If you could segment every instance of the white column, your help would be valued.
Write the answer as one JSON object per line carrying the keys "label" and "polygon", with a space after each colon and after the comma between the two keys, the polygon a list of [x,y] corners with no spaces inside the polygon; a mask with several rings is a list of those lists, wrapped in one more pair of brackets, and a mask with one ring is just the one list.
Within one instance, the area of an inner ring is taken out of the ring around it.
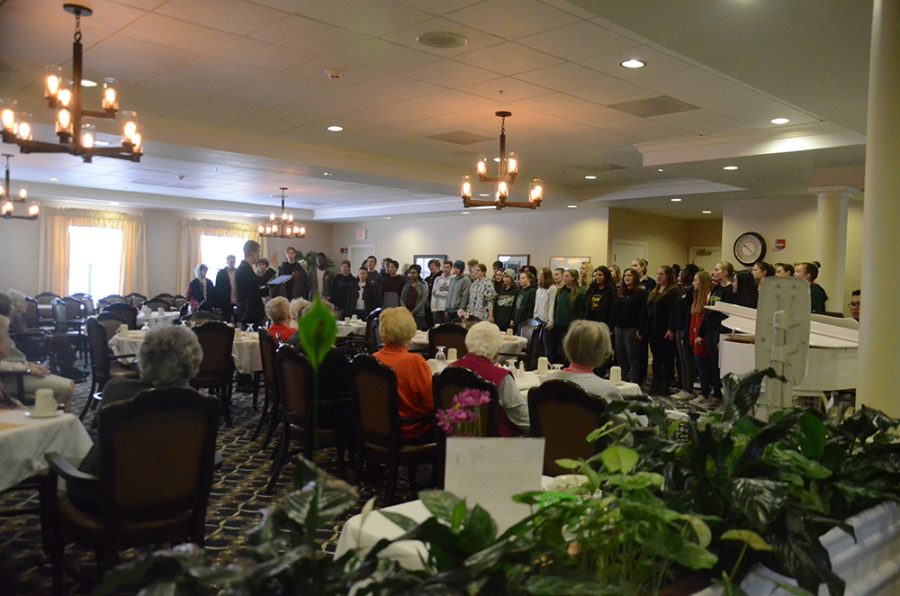
{"label": "white column", "polygon": [[829,298],[825,308],[829,311],[842,312],[845,299],[845,286],[844,281],[846,265],[846,254],[848,219],[848,206],[849,196],[856,190],[849,187],[823,187],[809,189],[817,194],[817,227],[815,259],[822,265],[818,273],[817,283],[824,288]]}
{"label": "white column", "polygon": [[882,410],[895,417],[900,416],[900,392],[897,388],[898,368],[900,361],[900,314],[897,309],[896,292],[900,271],[900,162],[900,0],[874,0],[868,95],[867,146],[865,184],[859,375],[857,402]]}

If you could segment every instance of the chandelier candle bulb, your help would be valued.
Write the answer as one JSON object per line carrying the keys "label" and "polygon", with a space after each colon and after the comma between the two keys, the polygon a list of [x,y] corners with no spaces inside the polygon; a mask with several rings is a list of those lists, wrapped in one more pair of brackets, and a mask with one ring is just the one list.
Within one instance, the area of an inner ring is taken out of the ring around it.
{"label": "chandelier candle bulb", "polygon": [[72,116],[70,111],[64,107],[58,110],[55,126],[55,132],[60,136],[61,140],[67,139],[72,134],[73,130]]}
{"label": "chandelier candle bulb", "polygon": [[461,189],[461,195],[463,199],[472,199],[472,188],[471,181],[469,176],[464,176]]}
{"label": "chandelier candle bulb", "polygon": [[67,88],[61,88],[57,95],[57,102],[60,106],[64,107],[68,107],[72,100],[72,91]]}
{"label": "chandelier candle bulb", "polygon": [[5,131],[11,132],[15,131],[16,117],[15,107],[17,103],[15,100],[7,100],[2,100],[2,108],[0,108],[0,123]]}
{"label": "chandelier candle bulb", "polygon": [[18,119],[15,133],[20,139],[31,140],[33,136],[33,132],[31,124],[32,115],[28,113],[20,113]]}
{"label": "chandelier candle bulb", "polygon": [[88,124],[82,125],[81,142],[82,147],[87,148],[91,148],[95,146],[96,131],[94,125]]}
{"label": "chandelier candle bulb", "polygon": [[116,79],[112,78],[105,78],[103,85],[102,106],[105,111],[114,111],[118,110],[118,102],[116,88],[115,90]]}
{"label": "chandelier candle bulb", "polygon": [[26,201],[28,196],[28,193],[26,188],[20,188],[18,195],[20,201]]}
{"label": "chandelier candle bulb", "polygon": [[29,216],[33,218],[37,218],[39,215],[40,209],[39,205],[35,202],[33,202],[29,207],[28,212]]}
{"label": "chandelier candle bulb", "polygon": [[55,103],[57,99],[57,95],[60,89],[62,77],[61,78],[62,67],[55,65],[48,65],[46,68],[44,98],[48,100],[50,107],[55,107]]}

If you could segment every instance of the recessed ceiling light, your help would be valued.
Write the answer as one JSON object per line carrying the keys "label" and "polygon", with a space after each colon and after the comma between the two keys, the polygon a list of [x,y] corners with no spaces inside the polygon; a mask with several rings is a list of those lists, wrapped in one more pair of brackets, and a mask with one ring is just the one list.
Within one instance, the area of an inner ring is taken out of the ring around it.
{"label": "recessed ceiling light", "polygon": [[338,125],[331,125],[327,127],[328,131],[336,133],[338,132],[342,132],[344,129],[342,126]]}
{"label": "recessed ceiling light", "polygon": [[96,146],[109,146],[110,142],[109,141],[96,139],[94,142],[95,147]]}
{"label": "recessed ceiling light", "polygon": [[723,170],[730,171],[734,171],[739,169],[739,167],[735,165],[729,165],[723,167]]}
{"label": "recessed ceiling light", "polygon": [[494,162],[499,163],[501,161],[500,158],[501,157],[494,157],[493,160]]}
{"label": "recessed ceiling light", "polygon": [[334,174],[332,172],[324,171],[320,174],[322,174],[322,176],[333,176]]}
{"label": "recessed ceiling light", "polygon": [[482,197],[489,197],[491,196],[490,193],[479,193],[479,196]]}
{"label": "recessed ceiling light", "polygon": [[110,201],[109,205],[110,204],[112,206],[119,206],[120,204],[119,202],[115,201]]}
{"label": "recessed ceiling light", "polygon": [[468,215],[471,213],[468,211],[464,211],[460,213],[462,213],[462,215]]}
{"label": "recessed ceiling light", "polygon": [[658,168],[657,170],[658,172],[662,172],[665,170],[662,168]]}
{"label": "recessed ceiling light", "polygon": [[392,219],[391,218],[390,216],[387,216],[383,219],[388,220]]}
{"label": "recessed ceiling light", "polygon": [[645,62],[635,58],[634,58],[623,61],[620,64],[622,67],[630,69],[637,69],[645,67]]}
{"label": "recessed ceiling light", "polygon": [[253,214],[251,213],[244,213],[244,216],[247,217],[253,217]]}
{"label": "recessed ceiling light", "polygon": [[53,182],[57,182],[58,180],[58,178],[54,177],[52,177],[48,179],[50,180],[48,181]]}
{"label": "recessed ceiling light", "polygon": [[703,209],[702,214],[710,214],[713,212],[710,210],[704,210]]}
{"label": "recessed ceiling light", "polygon": [[568,205],[567,207],[571,209],[577,209],[577,205]]}
{"label": "recessed ceiling light", "polygon": [[598,176],[594,175],[586,175],[583,177],[587,180],[596,180]]}
{"label": "recessed ceiling light", "polygon": [[671,202],[682,202],[682,198],[675,197],[670,199]]}
{"label": "recessed ceiling light", "polygon": [[87,88],[95,87],[98,85],[95,81],[87,79],[82,79],[81,83],[82,87],[89,87]]}
{"label": "recessed ceiling light", "polygon": [[789,123],[790,121],[788,118],[780,117],[770,120],[771,124],[781,125]]}

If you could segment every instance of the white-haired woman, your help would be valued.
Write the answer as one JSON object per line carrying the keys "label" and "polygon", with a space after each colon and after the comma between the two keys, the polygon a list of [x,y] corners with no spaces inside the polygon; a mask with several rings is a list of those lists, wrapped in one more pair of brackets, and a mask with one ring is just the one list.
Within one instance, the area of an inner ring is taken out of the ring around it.
{"label": "white-haired woman", "polygon": [[271,324],[268,328],[268,332],[272,338],[277,341],[286,342],[297,333],[297,328],[291,326],[292,321],[290,304],[286,297],[280,296],[270,300],[265,307],[266,316],[270,319]]}
{"label": "white-haired woman", "polygon": [[[9,332],[10,320],[7,316],[0,315],[0,361],[8,357],[13,346]],[[21,408],[22,404],[7,395],[0,385],[0,409],[14,409]]]}
{"label": "white-haired woman", "polygon": [[26,295],[18,290],[10,289],[6,294],[10,302],[10,311],[9,315],[10,321],[10,333],[14,334],[19,333],[27,332],[27,326],[24,318],[27,311]]}
{"label": "white-haired woman", "polygon": [[192,309],[196,310],[202,302],[207,302],[213,290],[213,283],[207,277],[208,267],[201,263],[194,269],[195,278],[190,282],[186,293],[186,297],[191,305]]}
{"label": "white-haired woman", "polygon": [[579,385],[589,394],[603,399],[607,401],[622,400],[622,397],[616,385],[594,373],[594,370],[606,364],[611,357],[612,351],[609,329],[604,323],[585,320],[577,320],[571,324],[563,340],[562,346],[566,357],[570,363],[568,367],[560,371],[555,371],[545,378],[550,379],[558,379],[571,381]]}
{"label": "white-haired woman", "polygon": [[[197,373],[203,357],[202,349],[195,333],[183,326],[156,326],[146,334],[137,355],[137,362],[140,373],[140,379],[115,378],[109,381],[104,388],[101,408],[113,403],[130,399],[143,390],[172,387],[188,388],[190,381]],[[67,488],[69,497],[82,509],[96,512],[99,505],[99,496],[96,491],[71,482]],[[96,443],[78,466],[80,470],[95,475],[99,467],[99,450]]]}
{"label": "white-haired woman", "polygon": [[501,436],[516,436],[529,429],[529,415],[527,402],[520,394],[510,371],[496,365],[502,343],[502,335],[496,324],[486,321],[482,321],[472,326],[468,331],[465,340],[468,354],[450,365],[468,369],[497,387],[501,407],[499,419],[497,422],[498,432]]}

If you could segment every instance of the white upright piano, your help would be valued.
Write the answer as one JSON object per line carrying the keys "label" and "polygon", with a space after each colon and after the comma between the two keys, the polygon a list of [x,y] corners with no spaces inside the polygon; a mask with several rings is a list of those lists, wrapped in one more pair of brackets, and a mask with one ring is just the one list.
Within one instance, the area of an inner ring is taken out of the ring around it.
{"label": "white upright piano", "polygon": [[[794,393],[801,395],[817,395],[833,391],[856,389],[857,383],[859,334],[856,321],[852,319],[843,319],[813,314],[810,321],[810,332],[806,374],[804,380],[794,386]],[[728,315],[722,325],[732,330],[732,334],[723,334],[720,341],[719,354],[720,373],[724,377],[727,373],[744,374],[756,369],[754,335],[756,327],[756,309],[720,302],[707,308]]]}

